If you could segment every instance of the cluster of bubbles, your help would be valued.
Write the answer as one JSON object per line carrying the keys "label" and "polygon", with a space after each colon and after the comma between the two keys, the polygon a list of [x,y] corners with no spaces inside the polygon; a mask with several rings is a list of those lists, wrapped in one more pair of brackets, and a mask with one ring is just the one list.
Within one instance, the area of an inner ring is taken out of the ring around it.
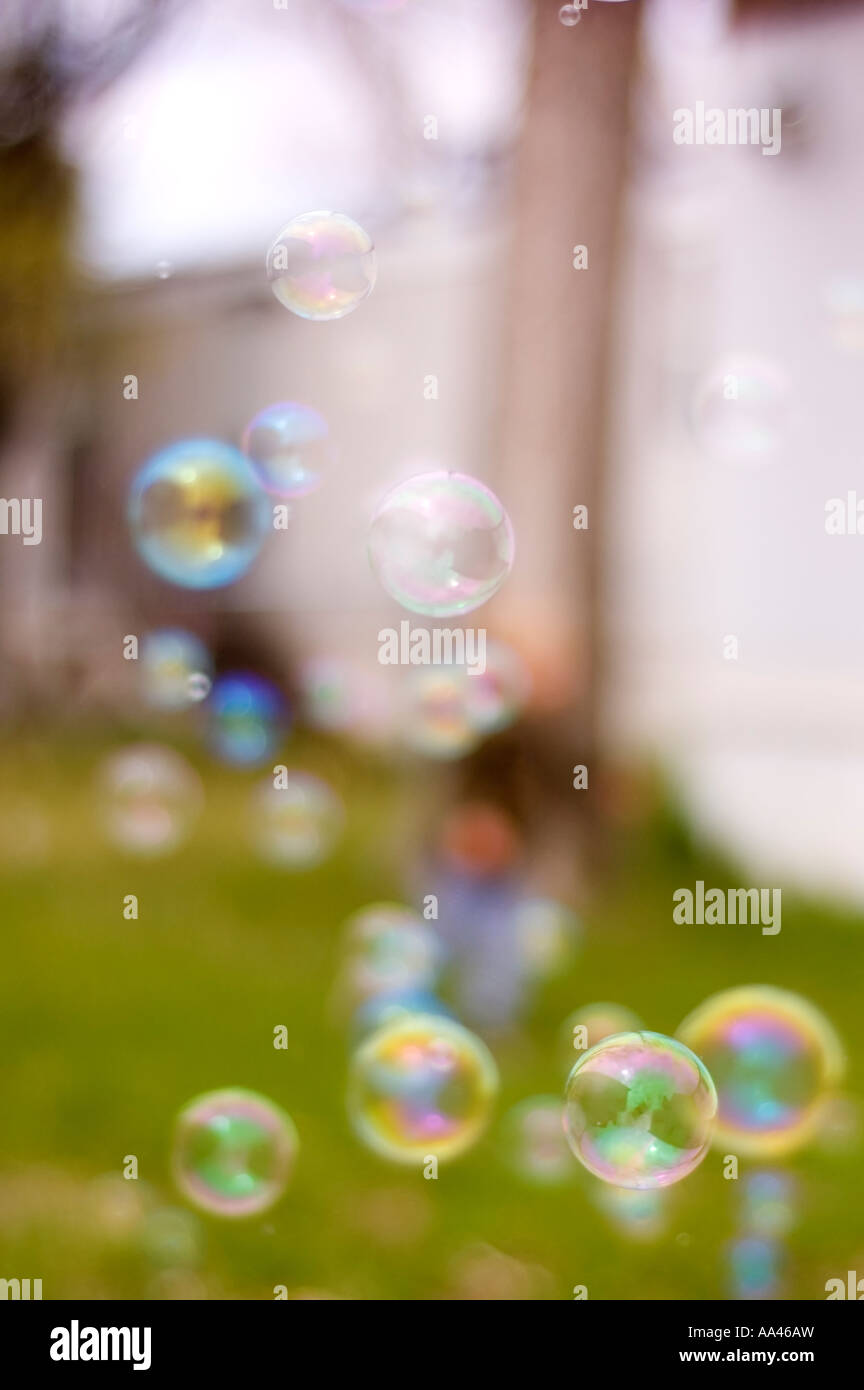
{"label": "cluster of bubbles", "polygon": [[339,838],[344,824],[344,810],[341,800],[328,784],[313,774],[286,769],[277,771],[275,779],[268,779],[256,787],[252,797],[251,818],[253,843],[260,856],[278,867],[295,870],[314,868],[328,858]]}
{"label": "cluster of bubbles", "polygon": [[205,699],[209,693],[212,681],[212,660],[206,645],[195,635],[180,628],[159,629],[144,636],[139,657],[143,697],[148,706],[159,710],[172,711],[183,710]]}
{"label": "cluster of bubbles", "polygon": [[178,1113],[173,1148],[173,1172],[177,1186],[186,1199],[201,1210],[227,1219],[255,1216],[269,1209],[283,1194],[291,1176],[298,1150],[298,1135],[290,1117],[268,1098],[244,1089],[227,1089],[207,1093],[192,1100]]}
{"label": "cluster of bubbles", "polygon": [[387,593],[411,612],[437,617],[465,614],[477,609],[497,592],[512,568],[514,553],[513,527],[501,502],[487,486],[466,474],[438,471],[417,475],[397,485],[382,499],[371,521],[368,544],[371,566]]}
{"label": "cluster of bubbles", "polygon": [[722,992],[710,998],[684,1020],[676,1035],[702,1058],[716,1081],[719,1103],[715,1136],[717,1144],[743,1155],[765,1156],[789,1154],[807,1142],[817,1130],[823,1097],[841,1080],[844,1065],[843,1048],[828,1020],[808,1001],[793,993],[768,986],[749,986]]}
{"label": "cluster of bubbles", "polygon": [[612,1035],[588,1050],[573,1067],[565,1087],[565,1132],[575,1156],[593,1175],[622,1188],[662,1188],[679,1181],[698,1167],[708,1150],[718,1102],[714,1084],[700,1058],[678,1041],[661,1034],[643,1031]]}

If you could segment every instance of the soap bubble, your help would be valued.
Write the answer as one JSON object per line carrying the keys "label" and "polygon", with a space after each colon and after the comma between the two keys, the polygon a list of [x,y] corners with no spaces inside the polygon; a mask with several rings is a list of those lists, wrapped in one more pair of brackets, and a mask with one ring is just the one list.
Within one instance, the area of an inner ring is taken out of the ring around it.
{"label": "soap bubble", "polygon": [[467,719],[475,731],[487,735],[500,731],[510,726],[520,714],[530,692],[530,677],[523,661],[516,651],[502,642],[490,641],[486,647],[485,671],[479,672],[466,671],[466,707]]}
{"label": "soap bubble", "polygon": [[637,1189],[612,1186],[606,1182],[596,1182],[592,1196],[594,1204],[623,1237],[634,1242],[648,1242],[658,1239],[665,1231],[668,1221],[668,1189],[658,1188]]}
{"label": "soap bubble", "polygon": [[467,475],[442,471],[420,474],[394,487],[381,502],[373,518],[369,535],[369,554],[372,567],[386,591],[405,608],[413,612],[439,617],[467,613],[483,605],[501,586],[513,565],[514,539],[511,523],[499,499],[480,481]]}
{"label": "soap bubble", "polygon": [[571,960],[581,936],[581,926],[575,913],[566,906],[556,901],[545,899],[527,899],[518,906],[516,921],[517,938],[523,962],[529,974],[536,978],[544,978],[561,972]]}
{"label": "soap bubble", "polygon": [[372,290],[376,277],[376,256],[372,240],[366,231],[345,214],[321,211],[298,215],[283,228],[267,253],[267,275],[276,298],[287,308],[302,318],[319,321],[340,319],[351,313]]}
{"label": "soap bubble", "polygon": [[109,839],[120,848],[141,856],[156,856],[170,852],[181,844],[198,814],[203,800],[203,789],[198,775],[186,760],[172,749],[154,744],[137,744],[125,748],[109,756],[101,766],[99,774],[99,793],[104,826]]}
{"label": "soap bubble", "polygon": [[143,560],[156,574],[174,584],[191,589],[207,589],[228,585],[244,574],[258,554],[271,523],[270,507],[253,468],[240,452],[221,442],[192,438],[172,445],[153,456],[138,472],[132,485],[127,513],[137,549]]}
{"label": "soap bubble", "polygon": [[750,1234],[766,1238],[774,1238],[787,1235],[797,1223],[800,1202],[796,1182],[790,1174],[777,1170],[764,1169],[745,1174],[738,1187],[739,1199],[741,1209],[740,1226]]}
{"label": "soap bubble", "polygon": [[572,1180],[577,1170],[564,1135],[562,1102],[559,1098],[547,1096],[534,1096],[523,1101],[511,1109],[505,1116],[502,1123],[502,1152],[508,1167],[525,1181],[536,1185],[553,1186]]}
{"label": "soap bubble", "polygon": [[780,1269],[782,1261],[782,1247],[775,1241],[753,1236],[745,1236],[731,1243],[727,1250],[730,1294],[733,1299],[745,1301],[776,1299],[780,1291]]}
{"label": "soap bubble", "polygon": [[351,1021],[351,1031],[355,1038],[362,1038],[395,1021],[418,1015],[433,1015],[451,1018],[450,1010],[433,994],[427,989],[406,988],[392,992],[374,993],[364,1000],[356,1010]]}
{"label": "soap bubble", "polygon": [[279,403],[265,407],[247,424],[242,443],[243,451],[252,463],[264,488],[268,493],[281,497],[293,498],[305,496],[318,488],[327,467],[329,451],[327,423],[317,411],[305,405],[294,403]]}
{"label": "soap bubble", "polygon": [[566,27],[572,27],[579,23],[581,18],[581,12],[579,8],[576,4],[566,4],[559,9],[559,21]]}
{"label": "soap bubble", "polygon": [[716,1082],[719,1102],[716,1144],[746,1155],[778,1155],[796,1150],[813,1136],[818,1121],[820,1101],[842,1075],[844,1060],[841,1044],[830,1024],[814,1006],[796,994],[767,986],[749,986],[726,991],[711,997],[689,1015],[676,1034],[704,1060]]}
{"label": "soap bubble", "polygon": [[247,1090],[233,1088],[203,1094],[189,1102],[181,1111],[176,1124],[173,1155],[173,1173],[178,1188],[191,1203],[215,1216],[244,1217],[259,1214],[271,1207],[284,1192],[296,1158],[299,1138],[291,1118],[267,1098]]}
{"label": "soap bubble", "polygon": [[485,1044],[462,1026],[439,1016],[416,1015],[390,1023],[367,1038],[356,1051],[351,1066],[347,1106],[355,1130],[363,1142],[381,1156],[395,1162],[421,1165],[430,1154],[441,1160],[462,1154],[477,1140],[487,1124],[498,1085],[497,1067]]}
{"label": "soap bubble", "polygon": [[638,1032],[642,1030],[642,1022],[632,1010],[616,1003],[600,1002],[584,1006],[571,1013],[562,1025],[561,1036],[561,1052],[568,1075],[578,1056],[613,1034],[629,1032]]}
{"label": "soap bubble", "polygon": [[271,778],[256,788],[253,800],[253,838],[260,855],[271,863],[287,869],[311,869],[322,863],[331,853],[342,831],[344,820],[344,809],[337,795],[324,781],[308,773],[288,770],[279,774],[278,785]]}
{"label": "soap bubble", "polygon": [[708,1150],[717,1104],[715,1087],[704,1065],[690,1050],[674,1039],[652,1032],[635,1032],[611,1036],[584,1054],[572,1069],[566,1085],[565,1131],[573,1152],[590,1172],[607,1182],[626,1188],[662,1188],[683,1179],[699,1165]]}
{"label": "soap bubble", "polygon": [[419,668],[407,673],[403,691],[401,730],[403,743],[414,752],[438,760],[453,760],[464,757],[479,745],[480,736],[469,715],[468,677],[464,667],[444,665]]}
{"label": "soap bubble", "polygon": [[222,761],[239,766],[257,766],[272,757],[282,738],[287,722],[286,706],[280,691],[273,683],[251,672],[232,672],[219,677],[212,687],[207,708],[207,740],[214,754]]}
{"label": "soap bubble", "polygon": [[352,916],[346,925],[347,950],[346,971],[354,996],[364,999],[379,993],[430,987],[436,979],[440,962],[440,945],[434,932],[420,915],[407,907],[392,903],[375,903]]}
{"label": "soap bubble", "polygon": [[787,383],[782,373],[771,363],[755,358],[741,357],[722,362],[709,372],[697,386],[692,405],[692,423],[698,443],[715,461],[746,465],[769,461],[779,450],[787,433],[789,404]]}
{"label": "soap bubble", "polygon": [[205,682],[208,691],[212,666],[210,655],[204,643],[193,634],[182,629],[161,629],[145,635],[142,641],[140,657],[140,667],[146,702],[155,708],[174,711],[186,708],[202,697],[197,692],[200,682]]}

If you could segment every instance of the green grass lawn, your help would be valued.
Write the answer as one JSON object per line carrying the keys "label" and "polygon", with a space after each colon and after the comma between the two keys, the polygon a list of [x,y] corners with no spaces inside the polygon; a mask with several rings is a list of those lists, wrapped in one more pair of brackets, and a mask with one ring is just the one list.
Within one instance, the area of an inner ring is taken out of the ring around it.
{"label": "green grass lawn", "polygon": [[[669,1032],[709,993],[737,984],[768,982],[803,993],[829,1014],[851,1058],[848,1091],[860,1092],[864,1037],[861,921],[784,898],[782,933],[770,938],[749,927],[676,927],[671,924],[671,891],[696,879],[734,885],[730,869],[695,851],[672,817],[657,815],[616,845],[614,873],[587,913],[582,951],[568,973],[544,985],[520,1034],[496,1048],[503,1088],[494,1125],[473,1151],[427,1182],[419,1171],[390,1167],[359,1146],[346,1121],[343,1092],[349,1043],[329,1007],[343,919],[369,901],[402,895],[392,837],[398,803],[391,773],[322,743],[300,747],[301,761],[336,777],[349,810],[345,842],[326,866],[298,875],[259,863],[244,838],[242,803],[254,778],[195,760],[207,782],[207,809],[187,845],[168,858],[145,863],[106,847],[95,812],[91,777],[106,745],[76,741],[7,746],[2,757],[2,970],[0,974],[0,1277],[42,1278],[44,1298],[139,1298],[159,1296],[272,1299],[276,1285],[358,1299],[501,1297],[567,1299],[580,1283],[594,1300],[727,1297],[726,1248],[736,1229],[737,1184],[723,1179],[721,1154],[712,1153],[695,1174],[671,1192],[666,1233],[648,1244],[625,1240],[595,1207],[591,1182],[574,1161],[572,1182],[550,1190],[530,1186],[510,1173],[501,1156],[500,1119],[525,1096],[561,1091],[560,1026],[577,1005],[608,998],[631,1006],[654,1031]],[[198,1092],[233,1085],[260,1090],[291,1112],[302,1143],[296,1173],[284,1200],[264,1217],[231,1224],[191,1213],[171,1186],[170,1138],[177,1109]],[[787,1165],[800,1181],[801,1219],[786,1241],[785,1297],[824,1298],[825,1279],[864,1268],[864,1209],[860,1200],[860,1145],[830,1152],[817,1144]],[[19,860],[10,850],[24,807],[44,819],[46,843]],[[133,892],[139,898],[139,920],[123,920],[123,898]],[[125,1155],[138,1158],[139,1182],[121,1179]],[[273,1049],[273,1028],[287,1026],[289,1049]]]}

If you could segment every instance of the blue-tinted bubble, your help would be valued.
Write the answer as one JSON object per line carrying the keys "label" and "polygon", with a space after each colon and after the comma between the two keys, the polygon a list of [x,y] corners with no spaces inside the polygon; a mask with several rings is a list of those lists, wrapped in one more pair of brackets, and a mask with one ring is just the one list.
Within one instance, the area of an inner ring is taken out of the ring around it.
{"label": "blue-tinted bubble", "polygon": [[161,629],[148,634],[143,638],[140,655],[140,668],[146,702],[154,708],[166,710],[180,710],[196,703],[209,689],[212,666],[210,655],[204,643],[195,635],[182,629]]}
{"label": "blue-tinted bubble", "polygon": [[135,544],[143,560],[160,577],[183,588],[206,589],[228,585],[244,574],[258,554],[271,522],[270,506],[252,465],[239,451],[219,441],[192,438],[172,445],[153,456],[140,470],[133,481],[127,513]]}
{"label": "blue-tinted bubble", "polygon": [[753,1236],[746,1236],[735,1241],[728,1248],[728,1260],[730,1297],[741,1301],[776,1299],[780,1292],[782,1257],[782,1247],[775,1241]]}
{"label": "blue-tinted bubble", "polygon": [[317,411],[305,405],[290,402],[270,405],[258,413],[249,423],[243,435],[243,451],[252,463],[263,486],[269,494],[290,499],[305,496],[318,488],[326,471],[329,457],[329,433],[327,423]]}
{"label": "blue-tinted bubble", "polygon": [[419,1014],[451,1018],[451,1012],[432,992],[420,989],[403,989],[374,994],[364,1000],[354,1014],[351,1026],[354,1037],[359,1039],[396,1020]]}
{"label": "blue-tinted bubble", "polygon": [[288,723],[285,703],[279,689],[266,679],[247,671],[223,675],[214,683],[207,705],[207,737],[211,749],[220,760],[239,766],[257,766],[268,760],[277,749]]}

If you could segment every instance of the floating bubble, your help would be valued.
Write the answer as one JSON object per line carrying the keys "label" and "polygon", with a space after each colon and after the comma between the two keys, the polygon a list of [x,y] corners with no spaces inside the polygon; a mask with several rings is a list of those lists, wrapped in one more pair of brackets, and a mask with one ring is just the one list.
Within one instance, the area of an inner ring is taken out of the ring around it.
{"label": "floating bubble", "polygon": [[353,1056],[349,1081],[348,1110],[355,1130],[363,1142],[381,1156],[395,1162],[420,1164],[430,1155],[442,1160],[464,1153],[477,1140],[487,1124],[499,1082],[495,1061],[482,1041],[459,1024],[438,1016],[415,1015],[386,1025],[364,1041]]}
{"label": "floating bubble", "polygon": [[351,313],[372,290],[376,279],[376,256],[372,240],[366,231],[345,214],[320,211],[298,215],[283,228],[267,253],[267,275],[276,298],[287,308],[302,318],[319,321],[340,319]]}
{"label": "floating bubble", "polygon": [[747,465],[769,461],[781,448],[787,431],[789,406],[788,386],[782,373],[771,363],[755,358],[728,359],[710,371],[697,386],[692,405],[692,423],[697,440],[706,453],[719,462]]}
{"label": "floating bubble", "polygon": [[794,1227],[798,1219],[800,1203],[797,1184],[791,1175],[782,1171],[765,1169],[745,1174],[738,1189],[741,1211],[740,1226],[750,1234],[765,1238],[777,1238],[788,1234]]}
{"label": "floating bubble", "polygon": [[486,602],[501,586],[513,565],[514,539],[511,523],[499,499],[482,482],[465,474],[442,472],[420,474],[394,487],[381,502],[371,522],[368,547],[371,565],[386,591],[406,609],[431,616],[448,616],[471,612]]}
{"label": "floating bubble", "polygon": [[454,760],[465,756],[479,745],[480,735],[470,720],[468,705],[468,677],[463,666],[421,667],[407,674],[403,692],[402,737],[404,744],[413,751],[427,757],[443,760]]}
{"label": "floating bubble", "polygon": [[730,1297],[743,1301],[773,1299],[779,1297],[781,1277],[782,1247],[775,1241],[753,1236],[747,1236],[734,1241],[728,1248]]}
{"label": "floating bubble", "polygon": [[535,1096],[522,1101],[507,1113],[502,1123],[502,1152],[508,1167],[522,1179],[532,1184],[549,1186],[558,1185],[572,1180],[576,1169],[563,1132],[563,1107],[560,1099],[548,1096]]}
{"label": "floating bubble", "polygon": [[594,1204],[623,1237],[634,1242],[651,1242],[663,1235],[668,1225],[668,1189],[656,1188],[637,1189],[612,1186],[605,1182],[598,1182],[594,1187],[592,1197]]}
{"label": "floating bubble", "polygon": [[239,766],[256,766],[273,757],[287,726],[287,711],[281,692],[273,683],[251,672],[233,672],[219,677],[212,687],[207,708],[207,740],[214,754],[222,761]]}
{"label": "floating bubble", "polygon": [[346,925],[347,951],[346,969],[354,998],[366,999],[373,995],[400,990],[429,988],[435,982],[440,964],[440,946],[435,933],[421,916],[408,907],[391,903],[376,903],[355,914]]}
{"label": "floating bubble", "polygon": [[169,278],[173,275],[174,268],[171,262],[163,259],[157,262],[156,267],[156,273],[158,277],[163,280]]}
{"label": "floating bubble", "polygon": [[364,1000],[356,1010],[352,1019],[352,1032],[355,1038],[362,1038],[395,1021],[418,1015],[434,1015],[448,1018],[453,1017],[446,1006],[428,990],[407,988],[390,992],[375,993]]}
{"label": "floating bubble", "polygon": [[590,1172],[609,1183],[626,1188],[661,1188],[682,1180],[698,1166],[708,1149],[718,1102],[713,1082],[701,1060],[677,1040],[652,1032],[635,1032],[610,1036],[583,1055],[570,1073],[565,1090],[565,1131],[572,1150]]}
{"label": "floating bubble", "polygon": [[210,655],[204,643],[193,634],[181,629],[161,629],[148,634],[143,638],[140,656],[140,667],[146,702],[153,707],[165,710],[181,710],[203,697],[197,693],[202,684],[206,684],[205,695],[209,689],[212,665]]}
{"label": "floating bubble", "polygon": [[210,676],[202,672],[194,672],[189,675],[187,683],[187,691],[189,700],[193,703],[199,703],[208,697],[212,687],[212,681]]}
{"label": "floating bubble", "polygon": [[545,978],[560,972],[569,964],[576,950],[581,934],[579,919],[571,909],[556,901],[545,899],[529,899],[520,904],[517,910],[517,934],[521,957],[528,972],[535,978]]}
{"label": "floating bubble", "polygon": [[718,1121],[715,1132],[716,1144],[745,1155],[774,1155],[792,1152],[813,1137],[818,1120],[820,1100],[841,1077],[844,1063],[842,1045],[825,1017],[806,1000],[792,993],[765,985],[731,989],[710,998],[683,1021],[676,1034],[702,1058],[715,1080],[719,1098]]}
{"label": "floating bubble", "polygon": [[502,642],[490,641],[486,647],[485,671],[477,673],[466,673],[466,709],[468,721],[475,730],[485,736],[498,732],[510,726],[518,717],[530,693],[530,677],[523,661],[516,651]]}
{"label": "floating bubble", "polygon": [[572,27],[579,23],[581,18],[581,12],[579,7],[574,4],[566,4],[559,9],[559,21],[566,27]]}
{"label": "floating bubble", "polygon": [[616,1003],[600,1002],[584,1006],[570,1014],[562,1026],[561,1037],[561,1052],[568,1074],[578,1056],[613,1034],[642,1031],[642,1022],[632,1010]]}
{"label": "floating bubble", "polygon": [[339,838],[344,824],[344,809],[336,793],[322,780],[306,772],[286,771],[275,784],[270,778],[255,790],[253,802],[253,838],[260,855],[273,864],[288,869],[312,869],[327,859]]}
{"label": "floating bubble", "polygon": [[277,403],[262,409],[246,427],[242,443],[243,451],[252,463],[264,488],[272,495],[291,498],[305,496],[318,488],[327,469],[329,450],[329,431],[325,419],[314,409],[298,403]]}
{"label": "floating bubble", "polygon": [[162,578],[180,587],[206,589],[229,585],[245,573],[257,555],[270,526],[270,507],[252,466],[240,452],[221,442],[192,438],[172,445],[153,456],[140,470],[133,481],[128,508],[128,518],[138,552],[149,567]]}
{"label": "floating bubble", "polygon": [[203,789],[198,775],[182,756],[169,748],[158,745],[140,744],[130,746],[110,756],[101,766],[98,778],[103,824],[110,840],[125,851],[144,856],[157,856],[175,850],[182,842],[199,812],[203,798]]}
{"label": "floating bubble", "polygon": [[178,1190],[194,1205],[216,1216],[241,1217],[257,1215],[271,1207],[283,1194],[295,1162],[298,1146],[297,1131],[289,1116],[267,1098],[244,1089],[227,1089],[203,1094],[187,1104],[178,1116],[174,1138],[173,1171]]}

